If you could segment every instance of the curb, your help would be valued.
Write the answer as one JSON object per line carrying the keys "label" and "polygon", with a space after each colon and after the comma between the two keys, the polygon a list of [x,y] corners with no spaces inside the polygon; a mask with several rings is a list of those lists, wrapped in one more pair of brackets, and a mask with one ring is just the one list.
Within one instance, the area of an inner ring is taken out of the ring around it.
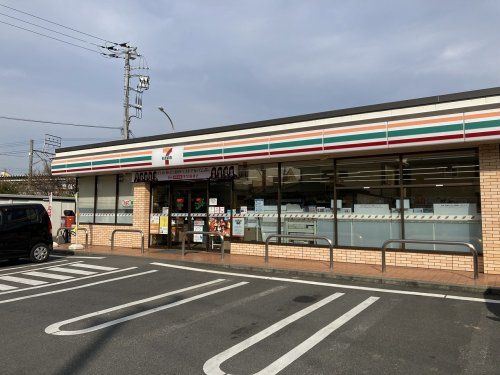
{"label": "curb", "polygon": [[[243,265],[213,263],[178,260],[162,260],[145,254],[140,257],[159,261],[164,261],[179,265],[187,266],[200,265],[214,268],[267,273],[295,276],[298,277],[311,277],[342,281],[357,282],[393,286],[428,289],[479,294],[500,295],[500,288],[488,286],[477,286],[457,284],[445,284],[416,280],[409,280],[371,276],[366,276],[347,274],[339,274],[324,272],[307,271],[294,269],[273,268]],[[52,253],[59,255],[77,255],[81,254],[101,256],[106,253],[87,251],[55,250]],[[116,255],[137,258],[136,256],[119,254],[107,254],[110,255]]]}

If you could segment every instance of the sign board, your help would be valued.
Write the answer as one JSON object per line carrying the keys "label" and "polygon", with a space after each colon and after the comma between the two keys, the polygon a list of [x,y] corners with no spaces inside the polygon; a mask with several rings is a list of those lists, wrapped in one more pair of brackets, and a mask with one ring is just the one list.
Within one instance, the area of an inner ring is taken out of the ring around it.
{"label": "sign board", "polygon": [[238,237],[244,237],[244,235],[245,223],[244,218],[233,217],[232,222],[232,232],[233,236]]}
{"label": "sign board", "polygon": [[209,167],[177,168],[159,170],[155,171],[146,171],[134,172],[132,175],[132,182],[147,182],[185,180],[198,180],[205,179],[218,180],[231,179],[238,176],[238,165],[225,165],[227,166]]}
{"label": "sign board", "polygon": [[255,199],[254,202],[254,208],[255,212],[260,212],[264,211],[264,199]]}
{"label": "sign board", "polygon": [[159,219],[159,233],[162,234],[168,234],[169,223],[168,222],[168,216],[162,215],[161,215]]}

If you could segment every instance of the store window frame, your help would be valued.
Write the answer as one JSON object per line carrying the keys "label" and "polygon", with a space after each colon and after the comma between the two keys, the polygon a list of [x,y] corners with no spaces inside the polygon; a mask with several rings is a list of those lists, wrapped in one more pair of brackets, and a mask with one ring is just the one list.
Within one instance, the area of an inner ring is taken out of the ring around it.
{"label": "store window frame", "polygon": [[[117,212],[118,214],[119,196],[119,173],[114,175],[115,181],[115,191],[114,214],[114,222],[110,223],[96,223],[96,215],[98,195],[98,177],[104,175],[97,175],[93,176],[94,180],[94,187],[93,208],[93,218],[91,222],[80,223],[83,225],[112,226],[125,226],[131,227],[135,224],[131,223],[118,223],[118,217]],[[77,187],[78,185],[78,177],[77,179]]]}
{"label": "store window frame", "polygon": [[[360,156],[341,158],[329,158],[333,166],[333,172],[335,176],[333,183],[334,217],[334,248],[339,249],[368,250],[366,251],[381,250],[377,247],[339,246],[338,235],[337,200],[338,190],[364,189],[368,186],[338,186],[337,179],[338,161],[355,159],[370,158],[379,158],[396,157],[398,160],[398,170],[399,174],[398,183],[394,185],[373,185],[368,187],[375,189],[399,189],[399,199],[403,207],[400,216],[399,222],[401,239],[405,239],[406,235],[405,230],[404,204],[405,194],[405,188],[430,187],[440,187],[444,188],[453,186],[458,187],[480,186],[480,182],[478,177],[477,182],[467,182],[435,184],[436,183],[422,184],[414,184],[404,183],[404,174],[403,157],[412,155],[433,154],[456,152],[474,152],[479,162],[479,151],[477,147],[471,148],[464,148],[430,151],[418,151],[402,153],[394,153],[366,156]],[[431,250],[405,249],[404,243],[398,248],[391,248],[390,250],[395,252],[402,251],[409,253],[425,253],[455,255],[463,255],[464,253],[459,251]],[[276,196],[277,198],[278,222],[281,223],[281,214],[282,178],[281,174],[282,162],[263,164],[277,164],[279,175],[279,182]],[[263,241],[246,241],[238,240],[239,243],[259,244],[263,244]],[[302,247],[329,247],[324,245],[310,244],[303,244]],[[297,246],[293,244],[283,243],[278,240],[278,244],[285,246]],[[278,229],[280,234],[280,225],[278,225]],[[233,205],[233,210],[237,208]],[[231,242],[234,237],[231,236]],[[235,199],[233,196],[233,203]]]}

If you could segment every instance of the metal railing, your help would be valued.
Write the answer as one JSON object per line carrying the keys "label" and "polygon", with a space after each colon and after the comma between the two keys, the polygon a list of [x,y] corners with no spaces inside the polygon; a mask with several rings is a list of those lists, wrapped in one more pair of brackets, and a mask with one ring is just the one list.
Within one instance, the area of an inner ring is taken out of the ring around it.
{"label": "metal railing", "polygon": [[396,239],[392,239],[384,242],[382,246],[382,272],[386,272],[386,250],[389,244],[393,243],[406,244],[404,243],[423,244],[450,245],[461,246],[467,247],[471,253],[473,257],[473,261],[474,279],[477,279],[479,277],[478,264],[478,252],[474,245],[470,243],[465,242],[451,241],[429,240],[408,240]]}
{"label": "metal railing", "polygon": [[138,229],[115,229],[112,231],[111,238],[111,250],[115,249],[114,248],[114,237],[117,232],[132,233],[140,233],[141,237],[141,253],[144,253],[144,234],[142,230]]}
{"label": "metal railing", "polygon": [[330,270],[333,270],[333,252],[334,246],[331,239],[327,238],[329,237],[310,235],[293,235],[275,234],[271,234],[266,238],[265,245],[265,262],[268,263],[269,261],[269,245],[270,239],[275,238],[303,239],[312,240],[323,240],[327,242],[329,246],[330,250],[330,257],[329,264]]}
{"label": "metal railing", "polygon": [[[76,231],[77,231],[81,230],[85,232],[85,248],[88,248],[88,229],[84,227],[78,228],[77,226]],[[56,239],[61,235],[61,231],[62,231],[66,230],[70,232],[75,229],[74,228],[62,227],[58,229],[56,233]]]}
{"label": "metal railing", "polygon": [[202,231],[185,231],[187,232],[183,232],[182,245],[181,249],[182,255],[183,257],[185,254],[185,245],[186,239],[188,234],[193,234],[193,235],[197,234],[206,235],[210,237],[218,236],[220,238],[221,242],[220,247],[221,245],[221,259],[224,259],[224,235],[218,232]]}

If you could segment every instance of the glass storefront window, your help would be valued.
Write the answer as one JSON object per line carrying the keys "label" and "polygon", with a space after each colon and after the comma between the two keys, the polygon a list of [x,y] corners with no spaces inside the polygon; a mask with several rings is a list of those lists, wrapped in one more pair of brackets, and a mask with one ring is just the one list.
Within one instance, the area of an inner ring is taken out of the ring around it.
{"label": "glass storefront window", "polygon": [[235,233],[233,225],[233,240],[239,240],[264,242],[269,234],[274,234],[278,232],[278,187],[279,183],[278,174],[278,164],[265,164],[263,165],[241,166],[238,171],[239,177],[234,180],[235,219],[240,218],[244,218],[243,225],[238,226],[238,231]]}
{"label": "glass storefront window", "polygon": [[[289,235],[311,235],[324,236],[334,240],[333,183],[334,179],[333,160],[298,162],[290,163],[282,163],[281,208],[282,233]],[[295,239],[281,240],[286,243],[306,243],[314,244],[314,241]],[[326,241],[319,240],[315,243],[325,245]]]}
{"label": "glass storefront window", "polygon": [[90,176],[86,177],[78,177],[78,211],[79,215],[78,220],[79,223],[94,223],[94,207],[95,185],[95,176]]}
{"label": "glass storefront window", "polygon": [[[430,187],[411,187],[405,188],[405,238],[412,239],[454,241],[469,242],[475,245],[478,251],[482,250],[482,235],[480,211],[480,186],[456,186],[440,187],[432,186]],[[448,246],[407,244],[406,248],[410,249],[456,251],[469,252],[462,246]]]}
{"label": "glass storefront window", "polygon": [[338,189],[337,195],[338,246],[367,247],[375,247],[380,248],[385,240],[392,239],[401,239],[401,220],[399,200],[400,189],[369,189]]}
{"label": "glass storefront window", "polygon": [[133,184],[131,179],[131,175],[125,174],[127,175],[118,175],[118,193],[117,216],[117,224],[133,224],[133,207],[134,203],[133,198]]}
{"label": "glass storefront window", "polygon": [[97,199],[95,217],[95,223],[101,223],[114,224],[116,212],[115,213],[116,195],[116,175],[104,175],[102,176],[97,176]]}
{"label": "glass storefront window", "polygon": [[479,184],[479,162],[476,150],[462,150],[456,151],[407,155],[403,155],[403,176],[404,184],[409,185],[420,185],[425,184],[444,185],[452,183],[475,183]]}
{"label": "glass storefront window", "polygon": [[337,161],[337,187],[363,187],[390,186],[399,185],[399,156],[385,156],[383,157],[371,157],[363,158],[341,159]]}

